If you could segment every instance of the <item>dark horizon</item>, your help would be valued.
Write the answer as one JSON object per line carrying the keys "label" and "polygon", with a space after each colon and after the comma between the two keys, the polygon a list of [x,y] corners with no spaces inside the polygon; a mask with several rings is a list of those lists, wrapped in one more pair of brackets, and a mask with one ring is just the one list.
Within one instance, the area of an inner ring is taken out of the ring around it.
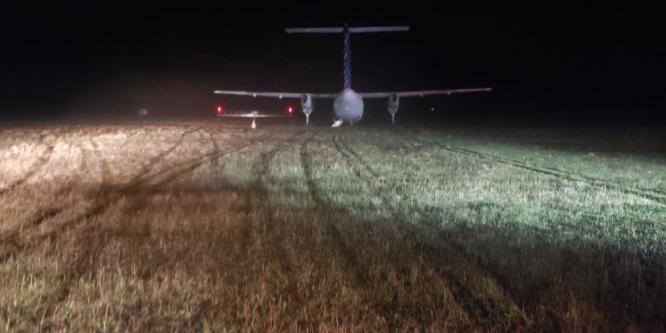
{"label": "dark horizon", "polygon": [[[5,119],[48,118],[68,116],[129,116],[141,107],[147,107],[156,115],[179,117],[208,115],[219,98],[212,94],[213,89],[337,92],[342,88],[341,38],[337,35],[305,36],[287,35],[283,28],[296,26],[368,25],[410,25],[410,32],[375,35],[352,36],[352,85],[356,91],[378,91],[493,86],[491,94],[431,98],[403,102],[398,117],[415,121],[434,118],[516,122],[586,124],[593,123],[663,125],[665,101],[661,81],[666,73],[666,47],[657,41],[663,24],[650,18],[640,20],[620,15],[590,18],[586,16],[560,17],[444,16],[435,10],[416,13],[386,13],[342,15],[325,12],[314,14],[292,8],[283,12],[168,11],[141,15],[98,14],[16,16],[5,22],[0,88],[0,113]],[[370,121],[389,117],[383,100],[367,104],[366,115]],[[240,107],[251,105],[266,107],[285,104],[230,98],[223,102]],[[320,102],[313,116],[330,117],[330,107]],[[434,105],[439,113],[424,112]]]}

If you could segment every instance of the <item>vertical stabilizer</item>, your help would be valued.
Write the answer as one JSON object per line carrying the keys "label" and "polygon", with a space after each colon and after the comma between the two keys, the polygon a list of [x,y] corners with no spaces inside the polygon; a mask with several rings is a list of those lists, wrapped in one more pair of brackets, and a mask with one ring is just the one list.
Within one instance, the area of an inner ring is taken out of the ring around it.
{"label": "vertical stabilizer", "polygon": [[343,40],[344,44],[343,59],[344,66],[343,71],[344,89],[351,89],[351,50],[350,33],[349,28],[345,25],[343,32]]}

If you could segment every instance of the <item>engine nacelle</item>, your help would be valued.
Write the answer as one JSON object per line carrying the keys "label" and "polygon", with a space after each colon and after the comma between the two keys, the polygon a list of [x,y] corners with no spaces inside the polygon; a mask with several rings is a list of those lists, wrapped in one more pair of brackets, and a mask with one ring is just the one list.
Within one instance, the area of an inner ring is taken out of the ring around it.
{"label": "engine nacelle", "polygon": [[397,113],[399,106],[399,97],[397,94],[393,93],[394,94],[389,94],[388,99],[388,110],[391,115],[392,123],[394,126],[395,122],[395,114]]}
{"label": "engine nacelle", "polygon": [[313,111],[313,107],[312,96],[309,94],[305,94],[301,96],[301,105],[302,111],[306,117],[306,125],[309,124],[309,117],[310,115]]}

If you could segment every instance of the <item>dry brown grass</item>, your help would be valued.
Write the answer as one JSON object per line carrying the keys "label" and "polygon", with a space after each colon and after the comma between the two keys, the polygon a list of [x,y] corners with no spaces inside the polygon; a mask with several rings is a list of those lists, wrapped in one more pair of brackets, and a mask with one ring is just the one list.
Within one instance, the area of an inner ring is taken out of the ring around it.
{"label": "dry brown grass", "polygon": [[[594,331],[631,328],[650,330],[664,328],[658,313],[664,309],[663,258],[657,250],[648,257],[626,243],[624,234],[611,237],[604,243],[568,237],[573,230],[593,238],[604,232],[594,229],[560,229],[563,223],[580,224],[602,204],[644,204],[635,210],[623,206],[624,218],[644,221],[645,227],[658,230],[657,236],[639,238],[646,246],[663,240],[663,206],[633,194],[601,189],[495,165],[419,143],[424,135],[373,130],[335,131],[274,126],[255,131],[212,124],[189,124],[181,126],[90,126],[4,130],[0,139],[0,330],[13,331],[345,331]],[[497,186],[509,186],[515,198],[508,198]],[[505,183],[501,180],[512,174],[516,177]],[[586,199],[584,208],[573,204]]]}

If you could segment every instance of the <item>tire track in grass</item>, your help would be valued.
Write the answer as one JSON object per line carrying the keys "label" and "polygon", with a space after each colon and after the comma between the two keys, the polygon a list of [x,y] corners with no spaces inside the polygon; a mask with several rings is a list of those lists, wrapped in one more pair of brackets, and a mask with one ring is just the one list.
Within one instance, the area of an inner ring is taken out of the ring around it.
{"label": "tire track in grass", "polygon": [[299,153],[301,165],[305,176],[309,194],[311,198],[314,202],[319,208],[329,208],[326,200],[324,200],[324,195],[319,188],[314,179],[312,171],[312,161],[311,156],[309,152],[309,148],[310,141],[316,139],[317,133],[315,132],[304,140],[301,144]]}
{"label": "tire track in grass", "polygon": [[185,137],[190,134],[198,130],[197,128],[191,128],[186,131],[184,131],[178,139],[176,143],[169,147],[168,149],[149,159],[148,163],[145,163],[137,175],[131,179],[129,183],[134,184],[141,185],[148,176],[149,172],[153,169],[156,164],[165,158],[183,144]]}
{"label": "tire track in grass", "polygon": [[79,166],[77,171],[85,175],[86,171],[89,170],[89,150],[84,147],[84,143],[80,143],[79,146],[80,157]]}
{"label": "tire track in grass", "polygon": [[[31,166],[24,176],[24,177],[0,190],[0,197],[6,193],[16,189],[28,181],[45,168],[52,158],[56,144],[45,144],[44,142],[47,136],[47,133],[41,133],[37,143],[46,145],[46,149],[37,160]],[[76,129],[74,128],[63,127],[65,128],[58,128],[54,129],[52,135],[56,136],[63,135],[70,135]],[[43,131],[45,129],[39,129]]]}
{"label": "tire track in grass", "polygon": [[[228,148],[224,150],[217,151],[213,150],[197,157],[170,167],[155,174],[148,175],[147,178],[152,179],[158,176],[163,176],[161,180],[147,185],[129,193],[124,193],[121,188],[117,197],[111,198],[106,204],[105,209],[107,209],[114,203],[124,196],[138,196],[143,198],[146,193],[154,189],[167,184],[177,179],[194,171],[199,167],[207,163],[209,159],[213,158],[217,159],[248,147],[261,140],[261,138],[256,138]],[[72,282],[78,280],[86,270],[86,266],[90,260],[95,254],[91,247],[86,247],[84,252],[79,255],[72,265],[68,265],[68,269],[65,275],[65,280],[71,282],[66,284],[67,286],[62,293],[59,301],[64,301],[69,293]],[[100,249],[104,247],[108,239],[102,244],[96,244],[96,248]]]}
{"label": "tire track in grass", "polygon": [[[51,159],[54,151],[55,145],[47,145],[44,151],[40,156],[31,166],[28,172],[26,172],[22,178],[14,182],[2,189],[0,189],[0,196],[14,190],[31,179],[45,167]],[[43,143],[43,139],[44,135],[40,136],[40,143]]]}
{"label": "tire track in grass", "polygon": [[270,166],[277,153],[283,151],[286,145],[294,141],[294,139],[301,135],[304,132],[299,132],[285,139],[278,143],[274,143],[272,148],[266,152],[260,154],[251,167],[251,174],[254,175],[254,180],[250,187],[257,191],[260,197],[265,198],[268,196],[267,190],[263,183],[263,178],[268,175]]}
{"label": "tire track in grass", "polygon": [[[146,192],[147,192],[146,186],[150,189],[154,189],[160,186],[168,183],[193,171],[202,164],[195,163],[207,156],[211,161],[216,159],[211,156],[221,153],[216,144],[215,144],[212,151],[207,152],[194,158],[181,162],[172,163],[166,167],[153,172],[154,168],[148,169],[141,173],[142,176],[133,178],[126,187],[121,187],[117,190],[121,195],[131,198],[132,202],[124,209],[124,213],[128,213],[133,210],[137,210],[146,206],[147,198]],[[155,161],[152,161],[143,166],[150,166],[163,160],[180,145],[182,145],[186,136],[193,133],[198,132],[209,133],[202,127],[189,128],[192,126],[188,126],[189,130],[183,133],[181,140],[161,157]],[[199,138],[192,138],[193,141],[202,140]],[[177,170],[176,174],[171,172]],[[166,178],[159,180],[162,177]],[[152,184],[150,182],[157,182]]]}
{"label": "tire track in grass", "polygon": [[[101,214],[124,196],[133,195],[138,194],[140,189],[150,180],[162,175],[164,179],[148,187],[155,188],[170,182],[183,175],[192,171],[206,162],[207,158],[218,158],[249,146],[258,140],[253,140],[230,148],[215,155],[208,153],[174,167],[159,172],[155,174],[148,174],[150,170],[143,169],[130,183],[115,189],[104,188],[106,184],[102,184],[96,199],[92,206],[83,213],[71,219],[60,224],[52,230],[41,234],[22,242],[19,239],[19,234],[18,230],[3,237],[2,242],[11,245],[11,249],[0,255],[0,264],[4,262],[19,252],[38,245],[43,240],[55,237],[81,222]],[[156,158],[150,159],[155,163],[160,162]],[[167,155],[162,152],[161,159]],[[176,148],[171,147],[168,151],[172,151]],[[175,145],[180,145],[180,141]]]}
{"label": "tire track in grass", "polygon": [[[374,143],[366,141],[369,144],[385,153],[395,152],[395,150],[406,151],[410,153],[416,153],[426,151],[430,145],[422,145],[418,147],[403,144],[392,146],[396,148],[381,147]],[[590,221],[597,221],[600,217],[595,214],[587,213],[580,211],[575,211],[578,213],[584,218]],[[550,210],[554,210],[566,214],[571,214],[573,210],[553,205],[546,207]],[[524,226],[539,232],[548,229],[544,227],[535,225],[524,225]],[[408,160],[402,160],[402,163],[405,163],[412,167],[419,168],[422,166]],[[429,217],[435,217],[436,215],[429,210],[425,210]],[[561,221],[556,224],[570,226],[572,225]],[[404,140],[400,141],[404,143]]]}
{"label": "tire track in grass", "polygon": [[100,214],[112,204],[116,202],[123,196],[139,196],[151,190],[172,182],[183,176],[192,172],[204,164],[210,159],[219,158],[248,147],[262,139],[258,138],[227,148],[218,152],[207,152],[184,162],[172,164],[168,167],[154,173],[150,173],[150,169],[141,177],[136,178],[128,184],[112,191],[113,198],[102,202],[99,208],[102,211],[92,210],[92,215],[84,217],[85,219]]}
{"label": "tire track in grass", "polygon": [[[394,206],[391,204],[389,199],[384,192],[375,190],[370,178],[379,178],[379,174],[377,173],[362,160],[357,153],[350,149],[338,139],[338,135],[332,135],[332,141],[335,148],[342,157],[346,164],[353,172],[358,179],[365,184],[367,189],[371,191],[374,196],[380,199],[386,209],[388,209],[392,217],[399,217],[398,213]],[[362,172],[368,172],[371,177],[367,177],[362,174]],[[361,168],[357,167],[361,164]],[[353,161],[359,162],[357,164]]]}
{"label": "tire track in grass", "polygon": [[472,150],[435,142],[420,140],[420,143],[447,151],[462,155],[490,161],[550,176],[567,181],[578,182],[582,182],[595,187],[606,189],[611,189],[626,194],[634,195],[660,204],[666,207],[666,192],[652,189],[638,188],[628,188],[619,184],[589,176],[561,169],[549,167],[540,167],[528,164],[522,161],[479,152]]}
{"label": "tire track in grass", "polygon": [[97,143],[94,138],[90,138],[90,143],[93,148],[93,153],[96,159],[100,164],[101,180],[101,184],[105,184],[111,182],[112,177],[112,173],[108,161],[104,157],[101,152]]}
{"label": "tire track in grass", "polygon": [[[200,130],[197,128],[188,128],[178,137],[177,141],[165,150],[150,158],[140,169],[138,173],[134,176],[124,185],[119,188],[126,190],[133,189],[145,185],[148,181],[156,176],[155,174],[151,174],[156,165],[157,165],[184,143],[186,137],[190,134]],[[112,174],[110,166],[104,157],[103,152],[99,149],[99,145],[93,140],[91,140],[98,161],[100,161],[100,165],[102,176],[101,184],[94,196],[96,198],[105,197],[112,190]],[[158,171],[158,174],[165,171]]]}
{"label": "tire track in grass", "polygon": [[[67,209],[68,204],[66,202],[64,206],[58,207],[50,206],[39,210],[29,218],[27,222],[21,222],[17,229],[11,230],[8,233],[16,232],[18,230],[22,232],[28,230],[32,227],[40,225],[44,221],[51,219],[55,217]],[[77,142],[77,148],[80,153],[80,159],[78,171],[84,171],[88,169],[88,153],[82,142]],[[67,185],[71,185],[71,182],[66,182],[64,186],[60,186],[53,196],[55,198],[61,197],[68,189]],[[57,203],[62,204],[62,201]]]}
{"label": "tire track in grass", "polygon": [[[64,302],[69,296],[74,285],[84,274],[86,264],[91,263],[94,251],[101,252],[99,251],[108,245],[108,237],[95,237],[89,246],[79,247],[82,251],[77,251],[74,258],[67,262],[63,267],[63,271],[58,274],[58,279],[62,282],[61,287],[54,302],[56,304]],[[99,164],[100,179],[97,188],[93,190],[92,198],[95,200],[105,195],[106,187],[112,183],[112,173],[107,160],[101,151],[99,145],[92,136],[89,140],[92,150],[86,150],[91,152],[95,159]],[[68,230],[76,226],[78,222],[74,222],[69,225],[64,225],[56,231],[51,231],[48,237],[43,237],[44,240],[48,238],[55,239],[60,233],[64,233]],[[39,239],[32,241],[35,246],[43,241]],[[106,133],[104,131],[95,133],[95,137]],[[128,139],[119,149],[126,147]]]}
{"label": "tire track in grass", "polygon": [[[27,222],[22,222],[20,226],[37,226],[45,221],[55,217],[67,209],[68,204],[66,202],[64,206],[56,207],[50,206],[40,210]],[[77,148],[80,154],[79,166],[77,171],[85,173],[85,170],[89,169],[88,153],[83,143],[79,143]],[[55,193],[54,198],[58,198],[65,193],[70,182],[66,182],[64,188],[61,186]],[[21,231],[25,231],[25,228],[21,228]]]}
{"label": "tire track in grass", "polygon": [[[570,214],[575,212],[581,215],[581,217],[588,221],[599,221],[602,217],[597,214],[590,213],[586,213],[582,211],[572,211],[571,209],[554,205],[550,205],[546,208],[550,210],[554,210],[564,214]],[[440,143],[435,143],[428,141],[418,140],[423,145],[416,147],[411,146],[407,147],[400,147],[401,150],[407,150],[411,153],[425,151],[430,147],[446,151],[448,150],[442,148]],[[581,228],[581,225],[576,225],[562,221],[559,221],[552,225],[556,226]],[[542,226],[532,225],[523,225],[538,231],[548,230],[549,229]],[[564,180],[579,181],[592,187],[598,187],[585,181],[569,179]],[[472,156],[465,153],[460,153],[453,151],[448,151],[450,152],[457,153],[461,155],[473,158],[477,158],[477,156]],[[533,170],[534,168],[538,169],[540,168],[532,166],[529,171],[533,171],[539,174],[545,174],[537,170]],[[641,215],[632,215],[638,222],[643,218]],[[592,225],[588,226],[590,230],[595,231],[596,227]],[[653,201],[655,201],[640,195],[636,195],[638,196]],[[377,147],[383,151],[388,151],[380,147]],[[555,179],[562,179],[555,175]],[[620,193],[629,194],[633,193],[627,193],[620,191]],[[546,174],[550,176],[554,176],[550,173]],[[570,174],[574,176],[578,176],[574,173]],[[610,185],[607,189],[613,189]],[[500,164],[505,164],[507,163],[496,162]],[[587,177],[583,175],[579,175],[582,177]],[[414,163],[408,163],[412,165]],[[618,186],[622,185],[616,184]]]}
{"label": "tire track in grass", "polygon": [[[23,224],[5,234],[8,235],[2,238],[2,242],[11,241],[7,243],[12,245],[12,248],[4,253],[0,253],[0,265],[17,253],[29,247],[27,242],[21,242],[19,239],[21,234],[29,231],[40,225],[45,221],[59,215],[64,209],[53,212],[48,209],[37,214],[36,218],[26,225]],[[93,198],[93,205],[85,213],[66,222],[56,230],[47,233],[41,237],[37,237],[39,241],[56,236],[57,233],[64,232],[70,226],[102,212],[105,208],[102,203],[109,195],[107,188],[108,184],[102,181]],[[181,144],[185,134],[185,132],[175,144],[171,146],[164,152],[159,154],[150,161],[154,162],[145,165],[152,165],[156,163]],[[150,171],[144,167],[134,179],[139,179]],[[103,160],[101,154],[97,154],[98,159]],[[96,148],[96,144],[92,145]],[[100,150],[96,149],[97,153]]]}
{"label": "tire track in grass", "polygon": [[[269,193],[264,183],[264,179],[269,176],[271,164],[279,152],[283,151],[288,144],[294,142],[295,139],[304,133],[304,131],[300,131],[278,142],[274,142],[270,149],[259,154],[253,162],[250,168],[251,181],[243,193],[246,222],[242,229],[241,236],[245,252],[249,254],[252,239],[252,235],[259,235],[257,223],[261,222],[265,230],[259,237],[274,237],[277,235],[275,222],[273,216],[273,207]],[[287,254],[281,244],[271,244],[276,252],[275,256],[279,262],[281,269],[288,273],[292,270]],[[261,212],[261,220],[257,221],[257,212]]]}
{"label": "tire track in grass", "polygon": [[[401,140],[402,145],[392,145],[389,147],[383,147],[379,146],[374,142],[366,141],[366,143],[385,153],[395,152],[396,149],[409,151],[411,153],[426,151],[426,144],[419,147],[415,147],[404,144],[405,140]],[[439,219],[439,215],[432,211],[434,209],[423,209],[418,205],[412,205],[410,210],[422,213],[429,219],[433,221]],[[411,160],[402,159],[400,163],[406,164],[413,168],[417,169],[421,166]],[[544,231],[543,227],[532,225],[523,225],[537,231]],[[581,213],[582,216],[591,220],[597,219],[595,215],[585,213]],[[551,209],[569,213],[572,211],[557,207],[548,207]],[[368,164],[366,163],[366,168],[373,168]],[[362,162],[364,160],[357,154],[357,155]],[[429,208],[433,206],[425,206]],[[397,147],[395,148],[389,148],[391,147]],[[410,177],[412,180],[414,177]]]}
{"label": "tire track in grass", "polygon": [[150,181],[158,177],[167,173],[172,168],[166,168],[153,173],[157,165],[184,143],[187,136],[195,132],[200,130],[200,128],[194,128],[190,126],[186,126],[187,130],[182,133],[175,143],[165,150],[149,159],[141,168],[137,174],[129,180],[126,184],[118,186],[113,186],[112,173],[108,163],[103,157],[103,153],[95,146],[99,156],[99,160],[103,162],[101,166],[102,172],[102,180],[99,188],[94,196],[95,202],[94,206],[83,219],[87,219],[96,215],[103,213],[109,206],[118,201],[121,197],[136,194],[143,187],[149,184]]}
{"label": "tire track in grass", "polygon": [[332,239],[340,253],[348,269],[354,276],[358,284],[365,286],[369,278],[367,274],[363,269],[357,257],[357,252],[346,242],[334,220],[331,213],[340,210],[331,204],[331,200],[321,189],[315,180],[313,172],[313,163],[309,147],[311,141],[316,139],[318,132],[314,132],[313,134],[305,138],[301,144],[299,153],[301,165],[305,177],[309,195],[317,210],[324,213],[325,226]]}
{"label": "tire track in grass", "polygon": [[[208,135],[213,146],[213,154],[219,154],[220,150],[220,148],[214,135],[210,130],[205,130]],[[219,166],[219,160],[217,159],[211,159],[211,167],[216,170]]]}
{"label": "tire track in grass", "polygon": [[[580,182],[589,186],[609,190],[614,190],[622,194],[631,195],[652,201],[662,206],[666,206],[666,197],[660,197],[661,191],[646,189],[637,189],[627,188],[619,184],[572,172],[560,169],[547,167],[543,168],[518,160],[500,157],[495,155],[482,153],[468,149],[447,145],[442,143],[419,140],[426,147],[432,147],[464,156],[485,160],[503,165],[507,165],[521,169],[553,177],[560,180],[574,182]],[[597,237],[600,233],[605,236],[605,231],[600,231],[596,225],[603,218],[595,214],[581,212],[581,216],[586,220],[591,221],[595,221],[594,224],[576,224],[562,220],[552,222],[552,227],[559,227],[578,230],[584,229]],[[635,219],[633,223],[638,223],[642,225],[648,225],[653,228],[659,227],[655,222],[648,222],[642,215],[632,212],[630,216]],[[573,210],[562,207],[552,206],[548,208],[564,213],[571,213]],[[530,226],[539,230],[543,230],[547,228],[538,226]]]}
{"label": "tire track in grass", "polygon": [[[41,210],[30,220],[24,224],[31,225],[38,225],[45,221],[55,217],[67,209],[71,207],[71,203],[66,203],[60,207],[49,207]],[[78,142],[78,150],[80,153],[79,167],[76,171],[84,176],[86,172],[90,168],[89,163],[90,163],[89,159],[90,151],[83,142]],[[67,191],[67,185],[71,185],[71,182],[67,182],[64,189],[61,187],[53,197],[58,198]],[[95,147],[94,142],[90,138],[91,145]]]}
{"label": "tire track in grass", "polygon": [[[647,253],[642,249],[632,253],[633,249],[625,253],[619,251],[613,246],[602,245],[598,250],[611,256],[624,256],[629,255],[634,262],[630,267],[634,271],[638,271],[638,279],[630,279],[636,284],[627,282],[631,275],[628,271],[617,273],[619,268],[604,264],[600,266],[602,270],[600,274],[605,274],[607,281],[610,272],[612,276],[619,274],[611,279],[622,279],[618,286],[609,285],[606,281],[602,292],[617,293],[617,297],[625,310],[630,309],[629,312],[642,313],[648,312],[652,315],[658,312],[653,308],[658,301],[654,299],[644,302],[652,304],[645,306],[641,306],[640,296],[650,299],[649,292],[644,289],[641,292],[641,283],[645,283],[646,279],[641,277],[642,268],[649,271],[650,262],[655,263],[659,261],[658,255]],[[471,157],[508,165],[522,169],[552,176],[558,179],[581,182],[592,186],[608,188],[626,194],[633,195],[661,203],[663,201],[657,196],[663,192],[647,189],[636,189],[626,188],[619,184],[556,168],[541,168],[518,160],[505,158],[461,148],[449,146],[441,143],[435,143],[425,142],[426,146],[435,146],[440,149]],[[581,230],[581,225],[568,222],[557,222],[558,226],[568,227],[574,230]],[[633,290],[631,298],[616,292],[625,288]],[[605,301],[599,300],[597,295],[592,297],[594,303],[605,304]],[[589,228],[583,228],[584,232],[599,231]],[[658,225],[658,222],[651,222],[650,226]],[[513,286],[514,292],[521,289]],[[652,272],[659,272],[658,268]],[[651,193],[640,192],[645,190]],[[641,264],[636,264],[637,260]],[[508,286],[511,281],[507,281]],[[645,311],[639,309],[643,307]],[[609,311],[607,307],[605,311]]]}
{"label": "tire track in grass", "polygon": [[157,181],[152,184],[147,184],[151,188],[155,188],[169,183],[184,175],[191,173],[211,159],[218,159],[251,146],[261,141],[268,136],[265,134],[262,136],[231,146],[226,149],[216,152],[214,151],[205,153],[197,157],[184,162],[173,164],[171,168],[162,170],[153,174],[149,175],[142,180],[142,184],[146,184],[151,181]]}
{"label": "tire track in grass", "polygon": [[[388,192],[384,189],[380,189],[370,180],[371,178],[380,179],[380,174],[357,152],[341,139],[334,135],[333,139],[334,145],[345,161],[346,164],[351,168],[358,179],[366,184],[366,186],[372,195],[380,199],[383,204],[389,211],[394,220],[400,223],[408,223],[410,219],[402,214],[398,208],[393,204],[388,196]],[[410,212],[416,212],[426,216],[431,220],[435,220],[439,217],[431,211],[424,210],[415,205],[411,204],[407,206]],[[363,172],[367,172],[371,177],[364,176]]]}
{"label": "tire track in grass", "polygon": [[[105,201],[101,201],[99,205],[93,208],[87,212],[75,218],[60,225],[55,229],[22,242],[16,237],[9,238],[10,243],[15,249],[1,256],[0,257],[0,264],[22,251],[26,250],[39,244],[46,239],[52,239],[58,235],[63,233],[77,224],[103,212],[125,195],[137,195],[168,183],[183,175],[190,173],[200,166],[206,163],[209,158],[220,158],[227,155],[250,146],[262,139],[262,136],[253,140],[248,140],[222,151],[216,152],[215,151],[206,153],[196,158],[159,172],[157,173],[165,178],[143,189],[138,193],[133,190],[129,193],[125,193],[125,190],[138,186],[131,183],[124,187],[119,189],[116,194],[110,193],[104,193]],[[57,302],[62,302],[66,300],[71,291],[72,286],[82,277],[86,270],[86,267],[95,253],[92,247],[86,247],[83,252],[77,254],[72,263],[68,265],[62,276],[65,282],[63,288],[60,292],[58,297]],[[102,249],[108,241],[108,239],[102,241],[98,239],[95,243],[95,249]],[[149,170],[144,174],[147,176],[139,179],[143,182],[147,182],[147,180],[156,177],[156,174],[148,175]]]}
{"label": "tire track in grass", "polygon": [[[379,188],[361,173],[366,172],[373,177],[379,178],[379,174],[350,146],[335,135],[332,139],[335,146],[351,168],[355,169],[354,173],[359,180],[364,182],[372,195],[379,198],[395,218],[394,223],[395,227],[404,232],[416,241],[420,250],[429,261],[433,269],[449,282],[452,294],[458,303],[468,312],[475,323],[482,326],[487,326],[506,318],[512,307],[518,308],[513,300],[504,293],[501,300],[507,301],[511,305],[503,307],[500,303],[500,299],[488,298],[481,299],[475,296],[471,290],[464,284],[465,274],[469,273],[469,265],[474,269],[470,272],[490,277],[496,283],[505,289],[500,279],[485,269],[464,253],[462,249],[447,239],[434,239],[432,232],[413,224],[408,224],[408,219],[401,215],[398,209],[392,206],[385,190]],[[430,218],[434,220],[437,216],[414,205],[408,205],[408,210],[422,214]],[[454,271],[455,267],[463,268],[463,271]],[[452,264],[449,259],[458,261]]]}

